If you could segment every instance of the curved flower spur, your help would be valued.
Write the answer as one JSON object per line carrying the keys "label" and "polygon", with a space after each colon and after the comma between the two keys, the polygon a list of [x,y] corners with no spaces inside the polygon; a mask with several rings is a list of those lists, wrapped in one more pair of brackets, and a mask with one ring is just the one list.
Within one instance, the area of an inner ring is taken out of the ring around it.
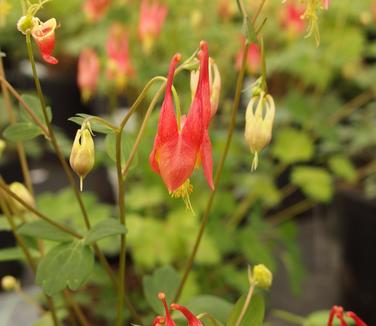
{"label": "curved flower spur", "polygon": [[170,64],[164,100],[162,104],[158,125],[157,135],[155,137],[153,149],[150,155],[149,160],[152,168],[156,173],[160,174],[172,197],[181,197],[184,201],[187,208],[193,211],[189,196],[193,189],[189,179],[195,167],[202,163],[204,174],[210,187],[213,189],[212,170],[212,160],[211,145],[208,133],[208,129],[211,117],[211,110],[209,76],[209,56],[207,43],[202,41],[200,45],[201,49],[198,54],[200,62],[200,71],[196,91],[189,111],[187,116],[182,116],[178,122],[175,114],[172,93],[172,85],[176,66],[181,58],[180,54],[176,54],[172,59]]}

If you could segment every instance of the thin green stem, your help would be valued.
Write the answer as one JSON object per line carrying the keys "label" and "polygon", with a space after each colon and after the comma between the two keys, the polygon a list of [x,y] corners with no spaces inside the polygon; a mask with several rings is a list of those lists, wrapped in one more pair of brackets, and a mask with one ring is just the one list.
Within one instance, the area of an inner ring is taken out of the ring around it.
{"label": "thin green stem", "polygon": [[[126,257],[126,235],[124,234],[120,236],[121,245],[120,248],[119,272],[118,291],[118,297],[116,319],[116,325],[119,326],[122,324],[123,318],[123,309],[125,293],[125,279]],[[122,132],[116,134],[116,165],[118,184],[118,197],[119,215],[120,223],[126,227],[125,208],[125,188],[123,180],[122,171],[121,152],[121,148]]]}
{"label": "thin green stem", "polygon": [[267,222],[273,226],[277,226],[293,218],[299,214],[300,214],[310,209],[316,205],[312,200],[308,199],[305,199],[301,201],[275,214],[268,217]]}
{"label": "thin green stem", "polygon": [[[27,188],[32,196],[34,192],[30,175],[29,170],[28,162],[26,156],[24,147],[22,142],[16,142],[16,147],[17,153],[19,160],[24,181]],[[7,110],[9,123],[12,124],[16,123],[16,117],[9,93],[9,89],[6,86],[2,81],[1,85],[4,103]],[[3,63],[2,57],[0,54],[0,76],[4,81],[6,78]]]}
{"label": "thin green stem", "polygon": [[71,306],[71,307],[75,314],[81,326],[89,326],[90,324],[87,320],[81,309],[74,299],[72,294],[71,294],[69,290],[64,290],[64,296],[69,306]]}
{"label": "thin green stem", "polygon": [[240,314],[236,322],[235,326],[240,326],[241,323],[246,313],[248,308],[251,301],[252,296],[255,288],[255,284],[252,282],[249,289],[245,302],[243,306]]}

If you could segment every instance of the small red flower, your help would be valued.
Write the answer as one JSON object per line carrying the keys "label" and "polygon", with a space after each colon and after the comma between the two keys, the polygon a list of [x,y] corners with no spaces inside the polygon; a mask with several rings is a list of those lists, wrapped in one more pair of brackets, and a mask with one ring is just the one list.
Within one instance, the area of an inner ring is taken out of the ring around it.
{"label": "small red flower", "polygon": [[[249,47],[246,60],[247,60],[247,68],[249,72],[253,74],[259,71],[261,66],[261,52],[260,48],[257,44],[253,43],[249,45]],[[236,69],[240,69],[241,67],[242,55],[245,45],[245,40],[242,36],[242,47],[240,51],[238,53],[236,57]]]}
{"label": "small red flower", "polygon": [[294,36],[304,33],[305,29],[305,25],[302,16],[304,13],[304,8],[296,4],[292,3],[285,5],[282,15],[282,19],[281,23],[283,28],[284,28],[290,33]]}
{"label": "small red flower", "polygon": [[189,194],[192,190],[192,186],[190,185],[189,178],[197,164],[201,160],[206,178],[212,188],[212,165],[210,140],[208,134],[208,128],[210,121],[211,114],[210,93],[208,66],[208,50],[206,42],[201,42],[201,51],[199,52],[200,66],[199,78],[196,91],[188,115],[182,117],[180,129],[176,119],[171,89],[176,66],[180,58],[179,53],[172,58],[170,65],[166,87],[165,96],[161,109],[158,125],[158,130],[154,142],[154,146],[149,158],[152,169],[161,176],[169,191],[174,197],[182,197],[190,209]]}
{"label": "small red flower", "polygon": [[50,64],[57,64],[58,60],[54,57],[52,55],[55,45],[55,30],[57,26],[56,18],[52,18],[43,23],[39,21],[32,29],[31,34],[38,46],[43,59]]}
{"label": "small red flower", "polygon": [[203,323],[190,311],[185,307],[174,303],[170,306],[172,310],[178,310],[183,313],[188,322],[188,326],[203,326]]}
{"label": "small red flower", "polygon": [[167,15],[168,9],[166,5],[159,4],[156,0],[152,2],[149,0],[142,0],[140,10],[140,18],[138,28],[138,34],[146,52],[150,51],[154,41],[159,35],[164,22]]}
{"label": "small red flower", "polygon": [[119,89],[123,89],[128,79],[134,75],[134,69],[130,59],[128,40],[128,36],[126,31],[122,24],[115,23],[111,26],[110,30],[106,45],[107,59],[108,57],[107,66],[107,76],[109,80],[114,80],[116,84]]}
{"label": "small red flower", "polygon": [[175,322],[172,320],[169,309],[167,305],[166,299],[166,295],[162,292],[161,292],[159,293],[158,294],[158,298],[162,301],[165,311],[165,325],[168,326],[176,326]]}
{"label": "small red flower", "polygon": [[[330,312],[329,318],[328,321],[327,326],[333,326],[334,317],[336,317],[340,322],[340,326],[348,326],[348,324],[345,319],[344,316],[344,311],[343,307],[339,306],[333,306]],[[346,313],[346,317],[352,318],[355,322],[356,326],[367,326],[367,324],[362,320],[353,312],[350,311]]]}
{"label": "small red flower", "polygon": [[83,6],[83,10],[89,20],[93,22],[99,21],[104,15],[111,3],[111,0],[86,0]]}
{"label": "small red flower", "polygon": [[99,76],[100,70],[100,64],[99,59],[96,53],[93,49],[87,48],[81,52],[78,63],[78,67],[77,82],[81,92],[83,100],[87,101],[97,88]]}

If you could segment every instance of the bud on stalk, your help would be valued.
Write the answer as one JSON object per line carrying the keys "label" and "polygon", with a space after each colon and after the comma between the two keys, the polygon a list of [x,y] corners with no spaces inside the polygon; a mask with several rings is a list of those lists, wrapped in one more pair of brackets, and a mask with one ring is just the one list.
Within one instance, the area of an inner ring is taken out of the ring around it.
{"label": "bud on stalk", "polygon": [[92,169],[94,165],[95,157],[95,152],[94,143],[89,127],[84,127],[83,129],[79,129],[76,134],[73,144],[70,157],[70,164],[72,168],[75,172],[80,178],[80,189],[82,192],[83,184],[83,180],[86,176]]}
{"label": "bud on stalk", "polygon": [[[33,197],[30,193],[29,191],[22,183],[18,182],[14,182],[9,185],[10,192],[11,191],[12,192],[22,199],[25,203],[34,208],[35,206],[35,202]],[[27,207],[26,209],[22,204],[12,197],[9,196],[9,205],[11,210],[13,214],[21,214],[27,211]]]}

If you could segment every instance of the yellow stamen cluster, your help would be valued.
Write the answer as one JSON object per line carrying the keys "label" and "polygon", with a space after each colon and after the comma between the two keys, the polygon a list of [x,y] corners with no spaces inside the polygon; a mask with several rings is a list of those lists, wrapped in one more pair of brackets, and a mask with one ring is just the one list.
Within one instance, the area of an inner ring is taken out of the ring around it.
{"label": "yellow stamen cluster", "polygon": [[182,198],[184,202],[187,209],[193,213],[195,213],[194,212],[190,199],[189,195],[193,192],[193,187],[188,178],[181,186],[174,191],[170,193],[171,197],[174,198]]}

